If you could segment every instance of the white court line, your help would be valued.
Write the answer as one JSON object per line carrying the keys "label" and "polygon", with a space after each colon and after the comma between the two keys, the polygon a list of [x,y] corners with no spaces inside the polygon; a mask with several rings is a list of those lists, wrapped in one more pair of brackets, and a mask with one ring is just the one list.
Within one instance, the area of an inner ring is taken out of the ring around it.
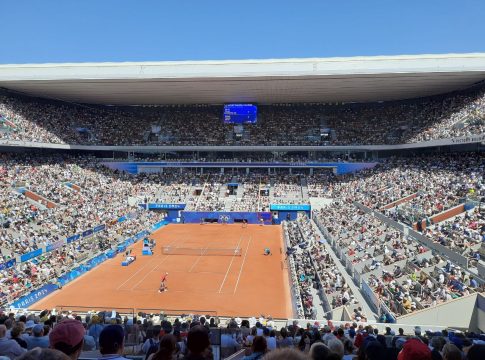
{"label": "white court line", "polygon": [[[227,270],[224,278],[219,289],[218,293],[221,293],[223,286],[226,280],[233,262],[235,258],[235,255],[233,255],[230,263]],[[243,237],[243,235],[241,235],[239,241],[237,245],[237,248],[239,248],[239,246]]]}
{"label": "white court line", "polygon": [[136,284],[131,287],[131,291],[135,290],[138,285],[139,284],[144,280],[145,280],[147,276],[148,276],[158,268],[164,261],[168,259],[168,255],[160,261],[157,266],[156,266],[152,269],[146,273],[146,275],[139,280]]}
{"label": "white court line", "polygon": [[[153,258],[148,261],[148,262],[133,274],[124,282],[118,286],[117,290],[120,290],[122,286],[132,279],[134,277],[141,271],[147,267],[148,265],[152,263],[154,259]],[[169,246],[170,246],[175,242],[178,240],[175,240],[168,245]]]}
{"label": "white court line", "polygon": [[245,263],[247,256],[248,251],[250,246],[250,244],[252,240],[252,236],[251,236],[249,241],[248,244],[241,266],[238,277],[234,290],[233,294],[235,294],[237,289],[240,278],[242,274],[243,267]]}
{"label": "white court line", "polygon": [[[191,267],[189,271],[189,273],[191,273],[194,267],[195,267],[202,257],[202,254],[200,255],[199,256]],[[206,247],[206,248],[201,251],[207,251],[208,247]]]}
{"label": "white court line", "polygon": [[[145,281],[146,277],[156,270],[163,262],[169,258],[168,254],[167,256],[166,254],[165,257],[153,268],[149,271],[147,273],[142,279],[133,286],[131,287],[131,291],[135,290],[139,283],[140,284],[144,279]],[[182,244],[182,246],[184,242],[185,244],[185,239]],[[170,247],[173,242],[169,245]]]}

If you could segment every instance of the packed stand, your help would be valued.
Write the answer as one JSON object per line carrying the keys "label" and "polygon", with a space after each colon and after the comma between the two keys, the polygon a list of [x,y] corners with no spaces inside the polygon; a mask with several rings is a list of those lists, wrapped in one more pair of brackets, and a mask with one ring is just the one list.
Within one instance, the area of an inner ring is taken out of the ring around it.
{"label": "packed stand", "polygon": [[162,314],[152,314],[140,313],[128,316],[112,311],[102,311],[79,314],[69,311],[60,312],[45,310],[38,314],[24,313],[0,313],[0,355],[12,360],[19,359],[23,360],[44,358],[77,360],[85,357],[114,358],[123,359],[127,356],[141,356],[147,359],[201,359],[226,358],[237,352],[244,352],[244,360],[274,359],[331,360],[335,359],[412,360],[450,359],[481,360],[485,353],[485,337],[479,333],[454,331],[445,329],[437,331],[425,330],[418,326],[406,333],[402,328],[388,327],[380,331],[378,327],[351,322],[335,325],[331,322],[324,323],[292,321],[285,325],[278,325],[269,317],[260,316],[247,319],[233,318],[223,321],[218,318],[195,315],[184,315],[171,319]]}
{"label": "packed stand", "polygon": [[121,145],[231,145],[360,145],[406,143],[483,134],[485,130],[485,91],[482,87],[464,91],[414,100],[407,100],[374,104],[315,105],[287,104],[259,106],[258,123],[244,125],[244,135],[241,139],[235,136],[234,125],[224,123],[222,119],[222,107],[205,105],[190,106],[112,107],[81,105],[33,98],[5,93],[0,96],[0,115],[4,129],[0,133],[0,139],[66,144]]}

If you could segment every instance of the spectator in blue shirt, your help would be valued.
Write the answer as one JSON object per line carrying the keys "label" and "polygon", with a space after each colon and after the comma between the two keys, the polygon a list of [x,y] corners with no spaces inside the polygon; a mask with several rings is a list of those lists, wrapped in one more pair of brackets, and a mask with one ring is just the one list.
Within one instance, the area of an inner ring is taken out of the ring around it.
{"label": "spectator in blue shirt", "polygon": [[40,324],[38,324],[33,327],[31,336],[24,338],[27,342],[27,349],[30,350],[36,347],[44,348],[48,348],[49,346],[49,340],[47,336],[44,336],[44,326]]}

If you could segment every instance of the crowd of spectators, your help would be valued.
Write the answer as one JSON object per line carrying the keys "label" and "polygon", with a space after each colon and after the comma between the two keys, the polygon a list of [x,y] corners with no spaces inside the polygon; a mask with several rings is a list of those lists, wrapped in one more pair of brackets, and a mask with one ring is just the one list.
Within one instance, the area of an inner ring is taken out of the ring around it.
{"label": "crowd of spectators", "polygon": [[326,360],[334,359],[407,360],[455,359],[482,360],[485,353],[485,338],[481,334],[447,330],[435,331],[422,329],[418,326],[406,334],[402,328],[387,327],[380,331],[377,327],[351,322],[335,325],[330,321],[325,323],[311,322],[300,324],[299,320],[278,326],[272,319],[263,317],[246,319],[232,318],[221,322],[218,318],[195,315],[184,315],[171,319],[162,314],[152,314],[140,313],[128,316],[112,311],[90,312],[86,314],[78,314],[68,311],[58,313],[54,310],[45,310],[39,313],[0,313],[0,356],[10,359],[67,359],[76,360],[88,355],[114,359],[125,359],[124,355],[140,355],[150,360],[163,359],[212,359],[219,356],[223,358],[240,351],[244,352],[244,359],[293,359]]}
{"label": "crowd of spectators", "polygon": [[[129,197],[142,197],[157,192],[158,184],[144,175],[134,176],[112,171],[99,165],[94,159],[84,158],[31,158],[23,156],[11,156],[3,155],[0,164],[1,181],[0,194],[0,238],[1,264],[5,264],[11,259],[41,248],[44,253],[39,257],[17,264],[13,267],[0,270],[0,281],[2,285],[0,303],[11,302],[24,294],[69,271],[99,251],[115,245],[117,241],[146,229],[151,225],[163,219],[162,214],[142,212],[136,205],[129,205]],[[104,229],[93,236],[67,244],[66,238],[93,228],[99,225],[105,225]],[[31,200],[21,189],[37,194],[54,203],[54,207],[47,207],[45,203]],[[46,248],[54,244],[54,251],[46,252]],[[118,222],[118,218],[124,216],[128,219],[124,222]]]}
{"label": "crowd of spectators", "polygon": [[[73,104],[26,97],[7,93],[0,95],[0,116],[2,127],[0,139],[66,144],[129,145],[315,145],[319,144],[338,145],[360,145],[405,143],[483,134],[485,129],[485,90],[480,88],[421,99],[379,103],[330,105],[318,104],[284,104],[259,107],[258,123],[244,125],[245,137],[235,137],[234,125],[222,123],[222,107],[205,105],[191,106],[109,107]],[[153,128],[159,128],[159,132],[152,133]]]}
{"label": "crowd of spectators", "polygon": [[[10,302],[29,291],[69,271],[100,250],[105,250],[118,240],[161,220],[161,214],[140,211],[136,204],[151,202],[187,203],[189,210],[208,211],[230,210],[235,211],[254,211],[269,210],[269,203],[279,202],[301,203],[313,198],[327,198],[333,201],[315,214],[341,253],[345,254],[344,266],[348,261],[396,317],[479,291],[481,286],[465,272],[453,267],[426,247],[356,207],[352,202],[356,201],[411,225],[424,218],[430,222],[422,231],[425,236],[469,258],[471,265],[482,262],[480,251],[485,238],[485,223],[483,214],[478,206],[454,218],[435,224],[432,216],[465,201],[475,201],[485,196],[485,162],[482,154],[467,153],[386,160],[373,169],[339,177],[328,171],[318,172],[311,176],[283,174],[264,175],[255,171],[245,175],[222,174],[216,169],[203,174],[194,174],[193,169],[165,169],[163,173],[145,173],[134,175],[108,169],[91,157],[76,158],[67,156],[34,157],[27,155],[3,155],[0,161],[0,249],[3,263],[14,257],[51,245],[101,224],[107,224],[106,229],[93,238],[65,244],[37,258],[0,271],[1,302]],[[347,283],[309,220],[300,216],[296,221],[285,224],[292,283],[298,306],[298,314],[307,318],[315,318],[319,299],[314,297],[320,290],[331,311],[343,305],[352,305],[355,320],[366,318]],[[31,201],[26,192],[31,192],[42,197],[41,201]],[[415,196],[399,204],[388,205],[408,195]],[[128,214],[129,221],[117,224],[116,219]]]}
{"label": "crowd of spectators", "polygon": [[[353,202],[358,202],[423,231],[429,239],[469,258],[470,267],[483,262],[480,251],[485,240],[485,217],[478,202],[485,194],[485,185],[484,181],[485,163],[483,156],[474,154],[456,154],[408,159],[392,160],[373,169],[342,177],[333,177],[322,186],[310,188],[311,183],[319,184],[318,178],[309,177],[309,188],[313,195],[326,196],[334,201],[314,214],[333,240],[337,255],[342,252],[343,264],[352,263],[352,270],[368,283],[381,302],[386,303],[392,314],[396,317],[478,291],[482,291],[477,282],[471,282],[468,275],[460,269],[457,270],[423,245],[375,217],[360,210]],[[457,205],[470,202],[478,206],[446,221],[434,223],[433,215]],[[418,220],[428,221],[426,228],[420,229],[421,225],[417,226]],[[399,204],[393,202],[413,194],[410,198]],[[418,207],[421,211],[412,211]]]}
{"label": "crowd of spectators", "polygon": [[425,229],[424,234],[432,240],[453,250],[470,259],[469,266],[474,267],[481,259],[480,250],[484,241],[483,236],[485,232],[485,216],[480,213],[479,206],[464,213]]}
{"label": "crowd of spectators", "polygon": [[[287,245],[287,255],[290,260],[291,279],[294,293],[296,294],[298,311],[307,318],[315,319],[317,315],[317,307],[322,306],[324,311],[329,312],[341,306],[350,306],[358,311],[352,313],[361,315],[354,320],[361,321],[366,319],[358,303],[340,271],[322,242],[317,230],[305,215],[301,215],[294,221],[284,223]],[[316,299],[315,295],[321,298]]]}

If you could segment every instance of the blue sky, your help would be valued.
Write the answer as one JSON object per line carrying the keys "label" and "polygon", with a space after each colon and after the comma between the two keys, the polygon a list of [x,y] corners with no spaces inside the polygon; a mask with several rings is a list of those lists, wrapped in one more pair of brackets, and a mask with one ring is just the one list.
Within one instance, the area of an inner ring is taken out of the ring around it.
{"label": "blue sky", "polygon": [[190,60],[285,58],[442,53],[485,52],[485,0],[319,0],[315,1],[231,0],[220,1],[200,0],[26,0],[0,0],[1,27],[0,63],[33,63],[56,62]]}

